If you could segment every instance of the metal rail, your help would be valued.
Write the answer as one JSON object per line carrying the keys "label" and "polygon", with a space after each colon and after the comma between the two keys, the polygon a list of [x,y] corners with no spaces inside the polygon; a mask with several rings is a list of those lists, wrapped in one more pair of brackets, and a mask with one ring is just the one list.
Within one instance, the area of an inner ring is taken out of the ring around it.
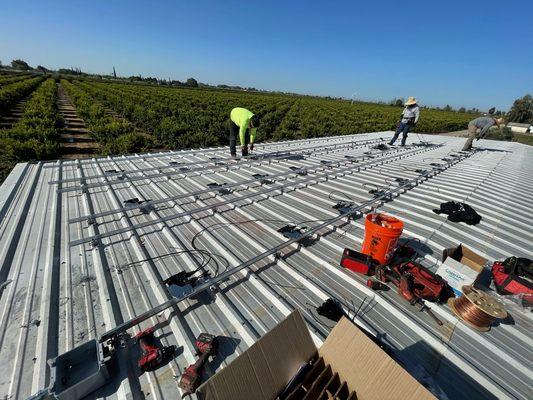
{"label": "metal rail", "polygon": [[[80,186],[75,186],[58,189],[58,193],[74,191],[100,187],[146,179],[179,175],[184,175],[193,172],[205,171],[206,167],[190,168],[199,166],[213,164],[207,169],[211,170],[226,169],[232,166],[254,165],[262,161],[282,160],[295,155],[302,155],[317,154],[311,150],[318,148],[323,149],[335,149],[339,147],[351,146],[350,148],[383,142],[383,139],[371,139],[373,140],[347,142],[326,146],[317,146],[301,148],[295,152],[289,152],[285,151],[281,152],[259,154],[245,157],[244,162],[240,160],[237,162],[232,158],[220,158],[201,161],[178,164],[177,161],[169,161],[177,163],[164,166],[159,166],[126,171],[113,172],[106,174],[95,175],[83,178],[69,178],[61,180],[49,181],[48,184],[71,183],[80,183]],[[86,181],[112,177],[114,175],[117,179],[113,181],[99,182],[87,184]],[[150,171],[158,171],[158,173],[144,176],[129,176],[129,174],[143,173]],[[159,172],[165,169],[174,169],[174,171],[168,172]]]}
{"label": "metal rail", "polygon": [[[276,142],[261,142],[261,146],[276,147],[284,146],[289,148],[293,147],[297,147],[302,143],[309,143],[317,141],[323,141],[327,142],[332,141],[340,141],[347,138],[368,136],[369,135],[364,133],[356,134],[342,135],[337,135],[315,138],[288,140]],[[227,146],[219,146],[214,147],[191,149],[162,151],[157,153],[152,153],[144,155],[144,158],[152,158],[161,157],[166,155],[171,156],[193,155],[197,153],[205,154],[220,151],[226,151],[230,148]],[[109,157],[97,157],[92,159],[82,159],[81,164],[85,165],[98,163],[96,160],[102,160],[109,159]],[[62,164],[48,164],[42,167],[45,168],[53,168],[60,167]],[[67,166],[78,166],[70,161],[63,163]],[[131,160],[136,156],[125,156],[123,160]],[[391,131],[384,131],[382,132],[375,132],[378,133],[394,133]]]}
{"label": "metal rail", "polygon": [[[112,236],[160,223],[202,212],[217,208],[226,205],[250,198],[272,193],[274,191],[283,190],[286,188],[293,188],[298,185],[311,181],[317,180],[317,182],[323,179],[328,180],[331,175],[337,175],[356,168],[355,172],[374,164],[382,165],[385,161],[404,157],[410,155],[429,151],[436,147],[425,147],[421,149],[416,149],[398,154],[383,157],[370,162],[354,165],[350,165],[330,173],[326,173],[303,178],[295,182],[291,182],[281,185],[271,186],[267,189],[248,194],[194,209],[137,224],[131,227],[120,228],[76,240],[69,243],[71,247],[89,243],[97,244],[103,238]],[[437,167],[432,170],[442,169]],[[447,165],[451,165],[448,161]]]}
{"label": "metal rail", "polygon": [[[208,193],[216,192],[222,189],[230,189],[242,186],[246,186],[255,183],[260,183],[266,180],[271,180],[282,177],[290,177],[294,175],[299,175],[301,170],[305,169],[307,172],[323,170],[336,164],[340,167],[341,164],[355,163],[370,158],[375,158],[368,155],[354,156],[345,160],[333,161],[326,163],[320,163],[305,167],[299,170],[292,170],[288,172],[283,172],[233,183],[218,187],[211,187],[201,190],[167,197],[162,199],[143,201],[142,203],[132,204],[127,207],[123,207],[115,209],[77,217],[69,219],[69,223],[74,223],[86,221],[93,221],[97,218],[138,209],[142,209],[163,203],[174,201],[189,197],[195,197]],[[150,179],[151,175],[145,175],[139,179]],[[321,154],[320,152],[314,154]]]}
{"label": "metal rail", "polygon": [[[269,256],[277,254],[283,249],[288,246],[298,242],[305,238],[313,235],[322,229],[327,227],[345,218],[349,218],[354,215],[359,213],[366,208],[393,196],[393,195],[402,191],[404,192],[417,186],[418,184],[445,170],[443,169],[433,169],[403,184],[357,206],[348,211],[326,221],[304,232],[300,236],[288,240],[234,267],[227,270],[211,279],[204,282],[195,287],[192,291],[185,293],[179,297],[173,298],[108,331],[101,336],[100,341],[103,342],[116,336],[169,308],[204,291],[229,278],[233,275],[241,270],[246,268]],[[455,164],[469,157],[473,153],[469,153],[450,162],[450,166]]]}

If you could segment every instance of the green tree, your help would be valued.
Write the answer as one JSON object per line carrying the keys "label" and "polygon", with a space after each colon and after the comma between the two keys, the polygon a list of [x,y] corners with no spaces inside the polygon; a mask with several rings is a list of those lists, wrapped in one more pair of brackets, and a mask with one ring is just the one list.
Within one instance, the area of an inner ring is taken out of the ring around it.
{"label": "green tree", "polygon": [[192,78],[188,78],[186,82],[186,86],[191,87],[198,87],[198,83],[196,79]]}
{"label": "green tree", "polygon": [[466,112],[466,108],[465,107],[461,107],[457,110],[459,111],[457,112],[464,113]]}
{"label": "green tree", "polygon": [[48,72],[48,69],[43,66],[39,65],[38,65],[36,69],[44,73]]}
{"label": "green tree", "polygon": [[18,59],[11,61],[11,65],[14,69],[23,70],[30,70],[32,69],[25,61]]}
{"label": "green tree", "polygon": [[528,94],[516,100],[515,100],[506,118],[511,122],[522,123],[533,123],[533,96]]}

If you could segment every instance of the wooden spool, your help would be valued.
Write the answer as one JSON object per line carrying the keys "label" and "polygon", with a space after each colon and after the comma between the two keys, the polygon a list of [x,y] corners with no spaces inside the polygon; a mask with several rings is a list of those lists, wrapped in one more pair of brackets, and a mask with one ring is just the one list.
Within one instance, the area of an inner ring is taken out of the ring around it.
{"label": "wooden spool", "polygon": [[459,298],[453,298],[448,300],[448,303],[455,315],[465,323],[474,329],[483,332],[489,331],[491,324],[487,326],[478,326],[463,318],[463,317],[457,309],[455,303],[460,299],[466,299],[477,309],[481,312],[491,317],[492,317],[492,322],[496,319],[502,319],[506,318],[508,314],[503,305],[499,300],[494,297],[471,286],[462,286],[463,295]]}

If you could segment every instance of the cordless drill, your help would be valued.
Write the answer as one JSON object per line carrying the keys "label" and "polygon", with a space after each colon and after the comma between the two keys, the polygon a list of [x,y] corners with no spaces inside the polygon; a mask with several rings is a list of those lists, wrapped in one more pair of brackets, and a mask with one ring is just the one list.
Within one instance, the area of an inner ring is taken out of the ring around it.
{"label": "cordless drill", "polygon": [[196,355],[200,355],[198,359],[195,363],[188,366],[183,373],[178,386],[184,391],[183,396],[194,393],[200,384],[203,366],[210,356],[215,356],[218,349],[218,339],[216,336],[206,333],[201,333],[196,340],[195,344],[196,350]]}
{"label": "cordless drill", "polygon": [[154,370],[164,363],[167,359],[175,353],[175,346],[159,346],[155,339],[154,332],[154,327],[151,327],[143,331],[142,331],[135,336],[142,350],[142,356],[137,363],[142,371]]}

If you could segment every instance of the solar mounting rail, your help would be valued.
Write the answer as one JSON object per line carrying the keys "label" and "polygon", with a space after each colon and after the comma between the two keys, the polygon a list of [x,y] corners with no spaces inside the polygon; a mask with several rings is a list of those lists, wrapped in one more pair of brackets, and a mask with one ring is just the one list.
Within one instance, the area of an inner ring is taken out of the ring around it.
{"label": "solar mounting rail", "polygon": [[[216,290],[217,284],[230,278],[238,272],[251,266],[269,256],[279,257],[279,252],[292,244],[299,243],[304,239],[316,234],[321,230],[345,218],[349,219],[370,207],[370,211],[376,208],[376,203],[381,203],[387,198],[391,198],[414,188],[424,181],[448,168],[434,168],[430,170],[425,170],[418,177],[405,181],[395,188],[390,189],[378,196],[345,210],[337,216],[326,220],[318,225],[302,232],[238,265],[228,269],[212,278],[201,283],[188,292],[182,292],[179,297],[174,297],[147,311],[105,332],[97,341],[102,344],[117,338],[126,331],[163,311],[197,295],[206,290]],[[35,394],[31,396],[27,400],[48,399],[53,398],[50,388],[40,390]],[[473,152],[454,157],[449,162],[449,166],[455,165],[471,156]],[[85,345],[87,341],[69,350],[71,351]]]}
{"label": "solar mounting rail", "polygon": [[[306,143],[310,144],[317,141],[323,141],[327,142],[336,141],[342,142],[348,139],[356,137],[362,138],[369,135],[365,134],[359,134],[342,135],[336,135],[317,138],[312,138],[296,140],[292,140],[272,142],[264,142],[260,144],[268,145],[270,148],[275,147],[300,147],[302,143]],[[146,158],[155,158],[172,155],[176,156],[191,155],[198,153],[204,154],[222,151],[226,151],[230,148],[227,146],[218,146],[216,147],[201,148],[193,149],[173,150],[165,151],[143,155]],[[96,157],[98,158],[86,159],[80,159],[80,165],[96,164],[96,159],[106,159],[109,157]],[[67,160],[64,164],[67,166],[78,166],[77,160]],[[62,166],[59,164],[51,164],[43,167],[44,168],[57,168]],[[139,154],[122,157],[126,160],[133,159]],[[381,133],[388,133],[386,132],[378,132]]]}
{"label": "solar mounting rail", "polygon": [[[178,176],[175,180],[195,176],[204,175],[204,173],[214,173],[218,170],[223,170],[227,171],[239,169],[244,166],[253,167],[261,165],[265,161],[270,164],[273,161],[291,160],[297,156],[302,156],[305,160],[305,156],[323,154],[329,154],[333,152],[342,151],[359,147],[357,146],[344,146],[340,147],[336,145],[334,149],[328,148],[319,152],[285,153],[279,156],[249,159],[245,163],[239,162],[207,167],[190,168],[183,164],[178,167],[187,169],[169,172],[160,172],[165,169],[172,168],[174,166],[160,166],[143,169],[115,172],[91,177],[85,179],[99,179],[113,177],[119,178],[111,181],[91,183],[83,183],[79,186],[75,186],[58,189],[58,193],[92,189],[92,188],[109,187],[113,185],[117,185],[155,178],[168,178]],[[133,176],[127,174],[138,174],[148,170],[158,170],[159,173],[141,176],[137,175]],[[202,164],[203,162],[194,162],[185,165],[194,165]],[[68,178],[79,182],[80,178]],[[51,181],[50,184],[59,183],[65,183],[61,182]],[[192,172],[199,172],[195,175],[188,175]],[[212,163],[215,161],[209,161],[205,163]]]}
{"label": "solar mounting rail", "polygon": [[[103,186],[107,185],[103,183],[86,184],[85,181],[99,179],[112,176],[116,176],[120,178],[108,184],[118,184],[144,179],[144,177],[135,176],[131,177],[127,175],[130,173],[138,173],[152,171],[158,171],[166,169],[177,169],[176,171],[166,172],[161,172],[148,176],[149,178],[166,177],[176,175],[185,175],[192,172],[223,169],[233,166],[239,167],[247,165],[256,165],[260,162],[264,161],[283,160],[296,155],[304,155],[328,153],[332,149],[336,149],[340,147],[344,149],[351,148],[373,144],[377,144],[384,141],[381,137],[380,139],[347,142],[340,144],[336,144],[328,146],[316,146],[299,148],[298,151],[292,152],[285,151],[281,152],[258,154],[244,157],[244,163],[242,158],[236,162],[234,158],[220,158],[194,162],[184,163],[174,160],[170,160],[168,166],[157,166],[127,171],[114,171],[109,173],[89,176],[84,178],[80,177],[49,181],[49,184],[70,183],[77,183],[81,182],[81,186],[75,186],[58,189],[58,192],[66,192]],[[215,164],[212,167],[188,168],[200,165],[208,165]],[[313,149],[325,149],[320,152],[312,152]],[[232,162],[232,164],[219,164],[225,162]]]}
{"label": "solar mounting rail", "polygon": [[[222,206],[230,204],[250,198],[266,194],[270,194],[274,191],[280,190],[282,191],[288,188],[295,188],[295,186],[316,180],[318,184],[323,178],[325,182],[330,179],[331,175],[337,175],[342,174],[348,171],[357,172],[370,166],[381,165],[386,161],[392,161],[416,154],[431,151],[434,147],[429,147],[419,148],[398,154],[383,157],[366,163],[348,166],[335,171],[331,170],[328,173],[302,178],[295,182],[290,182],[282,185],[272,186],[264,190],[259,191],[236,197],[228,200],[215,203],[205,206],[175,214],[144,222],[128,227],[120,228],[79,239],[70,242],[69,245],[73,247],[87,243],[97,244],[103,238],[129,232],[133,230],[191,215],[204,211],[215,210]],[[452,165],[452,161],[438,168],[433,168],[433,172],[443,169]]]}
{"label": "solar mounting rail", "polygon": [[[231,268],[200,284],[191,291],[180,296],[169,300],[152,309],[147,311],[132,319],[108,331],[101,336],[100,342],[104,342],[120,334],[163,311],[168,308],[197,295],[204,291],[229,278],[237,272],[248,267],[269,256],[277,254],[281,250],[288,246],[298,242],[343,219],[350,218],[359,213],[367,207],[371,207],[390,196],[391,197],[414,188],[420,183],[437,174],[446,169],[436,169],[438,170],[428,171],[423,174],[408,181],[403,184],[391,189],[379,196],[366,201],[337,216],[327,220],[320,224],[301,233],[301,234],[267,250],[236,266]],[[471,156],[472,152],[459,158],[455,161],[453,165]]]}
{"label": "solar mounting rail", "polygon": [[[234,183],[226,184],[222,187],[209,187],[205,189],[155,200],[148,200],[136,205],[132,204],[127,207],[123,207],[112,210],[104,211],[95,214],[85,215],[69,219],[69,223],[73,223],[87,221],[91,221],[105,216],[127,211],[149,207],[159,204],[191,197],[195,198],[203,194],[220,191],[221,188],[226,189],[230,189],[242,186],[248,186],[254,183],[259,183],[264,184],[265,180],[272,181],[273,179],[286,177],[289,178],[295,175],[301,175],[304,169],[307,173],[316,171],[329,169],[336,164],[340,167],[341,164],[351,164],[370,158],[368,154],[349,158],[345,160],[332,161],[326,165],[322,162],[309,166],[275,174],[261,176]],[[378,155],[387,154],[394,151],[398,152],[401,150],[395,149],[390,151],[377,153]],[[138,178],[147,179],[152,179],[152,176],[149,175]]]}

